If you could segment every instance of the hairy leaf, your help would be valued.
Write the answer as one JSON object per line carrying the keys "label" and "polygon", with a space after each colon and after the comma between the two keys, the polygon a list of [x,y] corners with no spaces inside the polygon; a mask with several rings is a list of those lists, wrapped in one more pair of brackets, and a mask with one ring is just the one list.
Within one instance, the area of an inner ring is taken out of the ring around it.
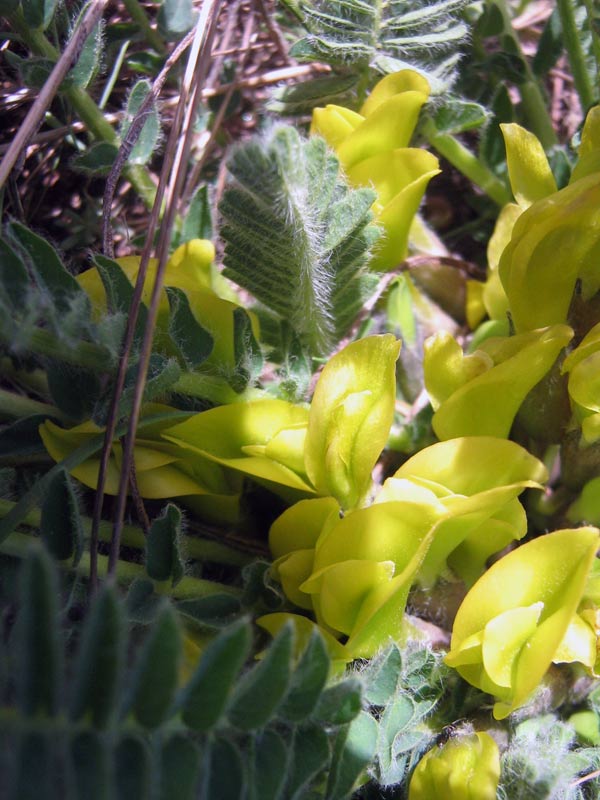
{"label": "hairy leaf", "polygon": [[25,714],[33,715],[37,712],[54,715],[57,711],[61,660],[59,647],[57,627],[57,591],[56,580],[51,561],[46,552],[40,548],[33,548],[25,563],[21,576],[20,597],[21,604],[17,627],[18,670],[17,675],[17,695],[20,708]]}
{"label": "hairy leaf", "polygon": [[362,273],[379,232],[370,223],[370,207],[376,195],[369,189],[349,190],[339,175],[339,163],[320,138],[303,139],[292,127],[273,127],[262,140],[256,138],[235,151],[229,163],[229,170],[235,180],[225,192],[220,208],[224,221],[222,235],[225,241],[224,274],[249,291],[259,300],[289,322],[292,328],[316,355],[327,353],[346,332],[367,296],[373,291],[376,277]]}
{"label": "hairy leaf", "polygon": [[297,60],[325,62],[334,67],[336,75],[323,81],[318,88],[322,89],[322,97],[308,97],[300,106],[297,88],[277,93],[276,103],[284,107],[287,113],[301,111],[329,102],[339,103],[350,88],[346,82],[337,87],[335,81],[352,76],[357,89],[365,76],[387,74],[406,68],[416,69],[426,77],[434,93],[446,93],[454,78],[456,66],[460,58],[460,49],[467,37],[467,27],[460,17],[460,13],[468,4],[467,0],[391,0],[387,2],[368,3],[363,0],[285,0],[300,18],[308,32],[306,36],[294,44],[290,52]]}
{"label": "hairy leaf", "polygon": [[163,514],[153,521],[146,542],[146,569],[150,577],[159,581],[171,580],[174,587],[184,575],[184,567],[183,558],[180,550],[181,528],[181,513],[175,505],[168,503]]}
{"label": "hairy leaf", "polygon": [[77,565],[83,552],[84,532],[77,497],[72,480],[66,470],[61,470],[52,481],[42,508],[41,519],[41,535],[52,555],[59,560],[64,560],[73,557],[73,564]]}

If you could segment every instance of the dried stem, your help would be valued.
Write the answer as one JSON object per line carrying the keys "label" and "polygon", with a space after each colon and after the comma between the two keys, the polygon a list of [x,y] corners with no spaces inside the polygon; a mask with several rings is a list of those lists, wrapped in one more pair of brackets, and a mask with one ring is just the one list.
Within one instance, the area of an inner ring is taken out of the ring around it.
{"label": "dried stem", "polygon": [[[184,168],[191,145],[195,115],[201,96],[200,84],[205,79],[212,42],[215,33],[217,16],[221,6],[221,0],[205,0],[195,30],[181,92],[181,99],[169,137],[155,203],[152,210],[149,236],[142,254],[140,272],[146,269],[152,247],[152,232],[156,227],[166,186],[169,180],[170,199],[161,228],[161,237],[157,250],[158,265],[143,339],[130,419],[123,455],[123,460],[108,565],[109,578],[114,577],[118,560],[120,542],[129,482],[129,475],[147,371],[168,253],[168,248],[176,206],[175,200],[183,182]],[[183,130],[183,140],[179,140],[179,130]],[[185,108],[190,97],[192,102]]]}

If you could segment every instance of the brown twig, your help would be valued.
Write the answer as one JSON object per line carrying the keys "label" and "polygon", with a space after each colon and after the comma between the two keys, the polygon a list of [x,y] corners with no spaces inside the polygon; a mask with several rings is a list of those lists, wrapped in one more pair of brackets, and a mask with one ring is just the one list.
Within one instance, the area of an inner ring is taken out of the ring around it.
{"label": "brown twig", "polygon": [[0,164],[0,188],[4,185],[10,173],[29,140],[40,124],[47,109],[71,67],[77,60],[85,42],[102,15],[107,4],[108,0],[94,0],[89,6],[80,24],[75,31],[54,67],[50,75],[27,114]]}
{"label": "brown twig", "polygon": [[[163,163],[163,167],[151,216],[150,234],[155,228],[168,183],[169,196],[156,254],[158,262],[141,350],[128,429],[126,437],[108,563],[108,578],[114,579],[120,548],[120,543],[134,446],[159,304],[168,254],[168,250],[176,208],[175,200],[182,185],[184,170],[193,134],[193,124],[201,97],[200,84],[205,80],[216,26],[216,22],[223,0],[205,0],[195,27],[186,70],[181,91],[181,99],[169,137]],[[147,266],[152,248],[152,235],[149,236],[142,257],[140,268]],[[184,136],[179,136],[181,130]]]}

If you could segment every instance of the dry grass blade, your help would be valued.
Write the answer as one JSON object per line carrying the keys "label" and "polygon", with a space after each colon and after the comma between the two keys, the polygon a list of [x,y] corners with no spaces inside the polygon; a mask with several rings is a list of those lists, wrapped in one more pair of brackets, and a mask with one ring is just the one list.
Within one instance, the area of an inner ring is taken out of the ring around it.
{"label": "dry grass blade", "polygon": [[201,88],[207,74],[217,20],[222,4],[221,0],[205,0],[199,16],[190,50],[179,103],[168,141],[146,244],[142,256],[140,270],[146,269],[152,248],[153,234],[157,225],[163,198],[168,193],[166,212],[161,224],[161,233],[157,251],[158,264],[141,351],[128,430],[125,442],[120,480],[109,555],[108,569],[109,577],[114,577],[119,554],[121,534],[127,497],[136,431],[139,419],[158,308],[168,254],[168,248],[176,209],[178,192],[183,185],[185,166],[190,151],[193,132],[193,122],[201,96]]}
{"label": "dry grass blade", "polygon": [[107,4],[108,0],[94,0],[90,5],[83,18],[54,67],[51,73],[29,111],[0,164],[0,188],[4,185],[15,164],[30,138],[34,135],[42,120],[43,116],[71,67],[77,60],[86,40],[101,17]]}

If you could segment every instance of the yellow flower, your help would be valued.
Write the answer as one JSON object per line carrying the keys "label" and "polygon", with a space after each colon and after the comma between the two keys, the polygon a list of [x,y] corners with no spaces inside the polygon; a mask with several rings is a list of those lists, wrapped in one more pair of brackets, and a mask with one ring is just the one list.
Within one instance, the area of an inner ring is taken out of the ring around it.
{"label": "yellow flower", "polygon": [[437,158],[425,150],[408,147],[422,106],[428,99],[430,88],[425,78],[412,70],[404,70],[385,77],[376,85],[358,113],[336,105],[314,109],[310,133],[321,135],[336,152],[351,184],[355,186],[373,186],[378,196],[373,208],[376,220],[386,232],[383,242],[377,246],[371,266],[377,270],[394,269],[407,256],[409,232],[424,192],[430,179],[440,172]]}

